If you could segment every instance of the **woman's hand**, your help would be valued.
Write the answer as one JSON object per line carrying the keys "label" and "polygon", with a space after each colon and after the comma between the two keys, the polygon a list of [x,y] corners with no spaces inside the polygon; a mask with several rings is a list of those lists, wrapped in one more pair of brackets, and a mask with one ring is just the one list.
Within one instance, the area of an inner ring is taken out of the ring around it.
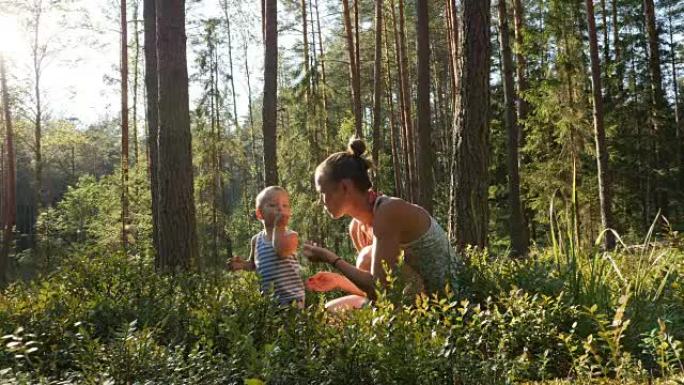
{"label": "woman's hand", "polygon": [[312,291],[321,292],[325,292],[335,290],[340,288],[340,282],[343,280],[347,280],[339,274],[335,273],[322,271],[323,272],[319,272],[307,279],[305,283],[307,288]]}
{"label": "woman's hand", "polygon": [[310,242],[306,242],[303,246],[302,250],[302,254],[306,257],[312,262],[318,262],[331,263],[335,255],[329,250],[325,248],[319,246],[315,243]]}

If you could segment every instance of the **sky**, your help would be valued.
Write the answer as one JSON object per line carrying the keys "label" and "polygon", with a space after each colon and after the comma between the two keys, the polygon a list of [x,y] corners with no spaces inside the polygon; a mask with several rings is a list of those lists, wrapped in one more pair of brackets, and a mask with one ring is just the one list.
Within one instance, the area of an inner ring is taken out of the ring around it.
{"label": "sky", "polygon": [[[55,12],[46,15],[42,28],[41,40],[47,40],[54,51],[45,66],[42,76],[42,97],[50,117],[72,119],[80,126],[86,126],[100,121],[118,117],[120,113],[119,56],[120,35],[118,2],[114,0],[73,0],[72,9],[79,9],[66,14]],[[246,3],[240,12],[234,10],[233,33],[233,55],[238,112],[241,117],[248,115],[247,80],[244,65],[244,32],[249,32],[247,55],[250,69],[250,81],[253,95],[259,95],[263,78],[263,52],[260,27],[244,21],[240,14],[247,12],[260,17],[259,0],[248,1],[228,0],[229,3]],[[9,37],[0,41],[0,48],[8,59],[8,70],[12,83],[28,90],[32,88],[30,44],[21,19],[3,12],[2,1],[0,1],[0,36]],[[189,2],[186,20],[186,29],[189,41],[202,30],[196,24],[196,20],[223,15],[218,0],[205,0],[194,3]],[[283,31],[278,38],[281,49],[290,47],[298,41],[296,33]],[[140,72],[140,92],[138,100],[138,118],[144,121],[144,77]],[[190,77],[197,72],[195,64],[196,53],[188,42],[188,63]],[[201,92],[197,82],[191,82],[190,94],[191,108]],[[142,1],[140,1],[140,40],[142,45]],[[132,43],[133,23],[129,21],[129,37]],[[129,20],[133,19],[132,6],[129,5]],[[135,53],[132,47],[128,52],[131,59]],[[132,68],[128,68],[131,83],[133,78]],[[287,15],[283,15],[282,25],[286,23]],[[60,24],[69,23],[68,28]],[[129,104],[133,106],[131,94]],[[14,0],[4,0],[8,4]],[[132,83],[128,91],[132,93]],[[144,55],[141,49],[140,56]]]}
{"label": "sky", "polygon": [[[42,77],[42,99],[51,119],[72,119],[82,127],[101,121],[115,119],[120,115],[119,59],[119,0],[61,0],[70,2],[72,11],[68,13],[53,12],[46,15],[42,24],[41,40],[49,42],[50,49],[54,51],[44,66]],[[259,0],[226,0],[232,7],[231,18],[233,25],[233,53],[238,112],[243,120],[248,113],[247,90],[247,80],[244,66],[243,41],[245,35],[250,35],[248,41],[247,58],[249,62],[252,93],[258,98],[263,80],[263,48],[261,40]],[[7,13],[8,5],[30,0],[0,0],[0,49],[8,59],[8,67],[10,87],[20,88],[30,91],[32,87],[29,45],[22,19]],[[197,25],[197,20],[222,16],[219,0],[188,0],[186,31],[190,40],[202,30]],[[279,37],[280,55],[292,57],[293,53],[290,49],[300,42],[301,32],[284,28],[288,23],[297,22],[298,16],[286,12],[281,2],[279,6]],[[321,0],[321,15],[324,38],[329,38],[333,27],[339,23],[339,15],[329,11],[325,5],[329,1]],[[195,62],[196,53],[188,43],[188,61],[190,77],[197,73]],[[139,121],[144,121],[143,76],[141,72],[138,114]],[[191,82],[190,93],[191,109],[202,91],[198,82]],[[129,0],[129,20],[133,19],[132,12],[133,0]],[[129,22],[129,38],[133,35],[133,22]],[[246,22],[244,14],[249,14],[253,17]],[[364,25],[361,29],[372,28],[372,25]],[[129,49],[129,55],[133,58],[134,50]],[[142,6],[138,20],[142,21]],[[130,76],[131,83],[133,78],[132,70]],[[132,107],[132,95],[129,102]]]}

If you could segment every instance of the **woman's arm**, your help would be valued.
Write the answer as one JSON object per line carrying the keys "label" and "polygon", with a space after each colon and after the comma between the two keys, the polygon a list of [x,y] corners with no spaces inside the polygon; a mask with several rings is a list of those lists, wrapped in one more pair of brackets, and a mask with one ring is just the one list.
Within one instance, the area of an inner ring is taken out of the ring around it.
{"label": "woman's arm", "polygon": [[345,291],[352,294],[365,295],[366,291],[362,286],[364,283],[368,286],[372,287],[372,276],[367,271],[363,271],[348,263],[331,251],[316,244],[307,242],[303,246],[302,251],[304,256],[308,258],[311,262],[323,262],[331,265],[339,270],[343,275],[327,272],[320,272],[311,277],[310,282],[313,278],[311,288],[318,291],[327,291],[337,289]]}
{"label": "woman's arm", "polygon": [[344,276],[340,274],[326,271],[322,271],[313,275],[313,276],[306,280],[306,285],[309,290],[320,292],[326,292],[336,290],[341,290],[347,293],[365,297],[365,292],[360,289]]}
{"label": "woman's arm", "polygon": [[361,291],[371,299],[375,299],[375,281],[379,279],[382,285],[386,285],[386,272],[383,266],[383,262],[391,269],[395,268],[400,252],[398,231],[394,226],[391,219],[385,215],[376,217],[376,227],[373,241],[371,271],[364,271],[345,261],[329,250],[310,244],[304,245],[304,255],[315,262],[326,262],[339,270],[347,280],[338,280],[337,287],[350,293],[361,295],[357,290]]}
{"label": "woman's arm", "polygon": [[376,299],[375,284],[377,280],[384,287],[386,283],[387,272],[385,266],[391,271],[396,267],[400,253],[400,245],[399,230],[396,226],[395,207],[388,202],[385,206],[377,210],[374,220],[371,268],[370,273],[361,270],[347,263],[337,263],[337,268],[353,283],[365,292],[370,299]]}

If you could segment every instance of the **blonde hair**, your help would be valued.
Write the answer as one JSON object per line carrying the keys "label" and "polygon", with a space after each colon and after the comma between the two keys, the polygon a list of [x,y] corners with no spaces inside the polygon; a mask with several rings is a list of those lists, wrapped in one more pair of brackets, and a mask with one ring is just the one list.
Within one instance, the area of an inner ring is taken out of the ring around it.
{"label": "blonde hair", "polygon": [[262,190],[256,197],[255,201],[255,205],[256,209],[261,209],[266,200],[274,193],[279,192],[287,194],[289,193],[281,186],[268,186]]}

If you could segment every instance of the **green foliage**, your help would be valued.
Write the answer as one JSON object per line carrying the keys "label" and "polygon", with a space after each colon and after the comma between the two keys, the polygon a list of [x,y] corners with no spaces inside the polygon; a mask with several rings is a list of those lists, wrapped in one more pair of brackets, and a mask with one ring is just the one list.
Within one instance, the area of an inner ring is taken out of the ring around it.
{"label": "green foliage", "polygon": [[[37,265],[48,270],[54,267],[62,257],[76,250],[88,250],[92,252],[110,252],[120,249],[122,229],[121,218],[121,174],[118,172],[98,179],[89,175],[82,176],[74,186],[67,189],[62,200],[56,205],[42,212],[37,220],[36,229],[39,242],[33,252],[29,254],[31,260],[22,262]],[[151,247],[151,199],[145,165],[129,170],[129,199],[130,221],[126,228],[131,254],[148,253]]]}
{"label": "green foliage", "polygon": [[[465,276],[473,294],[468,299],[451,293],[443,297],[417,296],[414,301],[401,296],[396,279],[390,279],[390,288],[370,307],[342,314],[331,314],[322,309],[322,295],[309,295],[306,310],[279,308],[272,299],[260,295],[254,273],[216,273],[206,277],[196,273],[172,276],[157,275],[148,257],[78,252],[63,258],[58,268],[41,280],[10,285],[0,300],[0,369],[0,379],[7,383],[47,383],[58,381],[77,383],[242,383],[248,379],[258,379],[270,384],[419,383],[450,384],[492,384],[570,378],[586,382],[599,376],[633,382],[652,376],[682,375],[683,303],[681,251],[658,246],[652,255],[663,255],[644,272],[638,259],[625,250],[613,257],[614,275],[619,270],[623,280],[604,272],[598,279],[609,291],[602,304],[590,304],[589,297],[577,296],[574,285],[580,285],[580,295],[593,283],[590,260],[572,267],[573,259],[542,249],[526,262],[493,257],[483,253],[471,255]],[[661,262],[670,266],[666,279],[656,266]],[[641,309],[648,297],[654,304],[645,311]]]}

